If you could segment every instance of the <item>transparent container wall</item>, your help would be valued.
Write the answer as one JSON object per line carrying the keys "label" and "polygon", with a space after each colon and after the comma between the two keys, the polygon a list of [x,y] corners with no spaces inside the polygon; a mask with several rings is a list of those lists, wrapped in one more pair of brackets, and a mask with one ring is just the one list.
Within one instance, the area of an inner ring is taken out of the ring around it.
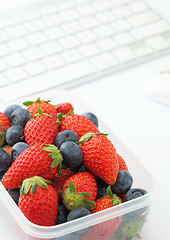
{"label": "transparent container wall", "polygon": [[[8,238],[3,237],[3,239],[30,240],[40,240],[44,239],[55,240],[99,240],[123,240],[138,239],[140,238],[146,240],[150,238],[147,238],[149,230],[150,214],[149,207],[155,191],[155,182],[150,174],[137,159],[127,148],[117,136],[99,119],[99,130],[105,133],[109,133],[108,137],[112,142],[119,154],[123,157],[127,164],[129,171],[133,177],[134,181],[132,187],[138,187],[146,189],[148,192],[147,196],[144,196],[139,199],[124,203],[110,209],[107,209],[99,213],[76,220],[56,226],[50,227],[43,227],[30,223],[23,215],[15,203],[0,182],[0,223],[4,230],[7,234]],[[45,94],[40,95],[41,99],[47,100],[51,99],[53,104],[65,102],[71,102],[74,107],[75,113],[82,114],[82,113],[92,111],[95,115],[95,112],[81,102],[82,101],[70,92],[61,90],[56,92],[56,95],[49,97]],[[35,98],[31,97],[14,103],[20,104],[24,101],[37,99]]]}

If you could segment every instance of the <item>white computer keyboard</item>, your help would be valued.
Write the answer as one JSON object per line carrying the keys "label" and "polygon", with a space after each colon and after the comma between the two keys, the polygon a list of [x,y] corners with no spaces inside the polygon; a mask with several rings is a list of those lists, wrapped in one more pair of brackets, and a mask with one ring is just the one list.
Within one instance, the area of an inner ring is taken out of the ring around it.
{"label": "white computer keyboard", "polygon": [[134,65],[168,52],[170,48],[170,24],[157,13],[153,10],[142,0],[61,0],[46,0],[17,9],[0,14],[0,96],[1,100],[5,101],[31,94],[49,88],[56,86],[66,88],[70,87],[85,81],[91,80]]}

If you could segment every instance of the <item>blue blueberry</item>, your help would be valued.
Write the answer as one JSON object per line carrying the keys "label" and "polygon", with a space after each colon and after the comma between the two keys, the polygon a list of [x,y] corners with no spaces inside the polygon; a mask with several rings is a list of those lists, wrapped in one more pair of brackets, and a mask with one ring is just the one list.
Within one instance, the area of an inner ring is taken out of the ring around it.
{"label": "blue blueberry", "polygon": [[111,189],[113,193],[120,195],[120,194],[124,194],[131,188],[133,181],[133,179],[131,175],[128,171],[124,170],[119,170],[116,182],[114,185],[111,185]]}
{"label": "blue blueberry", "polygon": [[1,181],[6,172],[7,171],[0,171],[0,181]]}
{"label": "blue blueberry", "polygon": [[67,217],[69,213],[69,212],[64,205],[59,204],[58,207],[57,214],[56,225],[66,222],[67,222]]}
{"label": "blue blueberry", "polygon": [[146,194],[147,192],[147,191],[141,188],[133,188],[131,189],[126,193],[124,201],[126,202],[127,201],[140,197]]}
{"label": "blue blueberry", "polygon": [[86,113],[81,114],[87,118],[92,122],[98,127],[99,123],[98,122],[98,118],[97,118],[95,114],[94,116],[94,114],[90,112],[86,112]]}
{"label": "blue blueberry", "polygon": [[10,120],[12,112],[18,108],[22,108],[18,105],[16,104],[15,104],[8,106],[4,111],[4,113],[8,118]]}
{"label": "blue blueberry", "polygon": [[107,195],[106,190],[107,192],[107,188],[109,185],[101,179],[97,177],[96,179],[97,187],[97,199]]}
{"label": "blue blueberry", "polygon": [[30,112],[27,110],[22,108],[18,108],[12,112],[11,117],[11,124],[13,125],[17,125],[22,127],[23,128],[24,128],[26,123],[30,120],[31,116]]}
{"label": "blue blueberry", "polygon": [[2,172],[7,171],[9,167],[10,167],[12,163],[12,159],[10,155],[3,149],[0,147],[0,172]]}
{"label": "blue blueberry", "polygon": [[17,205],[18,205],[19,198],[20,194],[20,189],[19,188],[17,189],[9,189],[7,190],[10,195]]}
{"label": "blue blueberry", "polygon": [[9,127],[6,132],[6,142],[11,146],[12,146],[16,143],[22,141],[24,137],[24,129],[20,126],[16,125],[12,125],[14,126]]}
{"label": "blue blueberry", "polygon": [[90,214],[91,214],[89,210],[88,209],[83,207],[80,207],[75,209],[71,211],[70,211],[67,217],[67,221],[69,221],[80,218],[84,216],[86,216]]}
{"label": "blue blueberry", "polygon": [[59,132],[56,137],[55,140],[55,144],[59,149],[61,145],[61,144],[67,141],[71,141],[76,142],[79,140],[78,136],[74,131],[70,130],[64,130],[60,132]]}
{"label": "blue blueberry", "polygon": [[88,171],[86,167],[85,166],[81,164],[78,168],[77,171],[78,172],[84,172]]}
{"label": "blue blueberry", "polygon": [[60,148],[61,153],[63,157],[63,164],[67,166],[68,167],[73,168],[73,169],[77,167],[81,164],[82,160],[82,153],[80,148],[75,142],[69,141],[67,141],[63,143]]}
{"label": "blue blueberry", "polygon": [[11,156],[13,161],[15,161],[18,156],[26,149],[30,146],[24,142],[16,142],[18,143],[14,144],[11,150]]}

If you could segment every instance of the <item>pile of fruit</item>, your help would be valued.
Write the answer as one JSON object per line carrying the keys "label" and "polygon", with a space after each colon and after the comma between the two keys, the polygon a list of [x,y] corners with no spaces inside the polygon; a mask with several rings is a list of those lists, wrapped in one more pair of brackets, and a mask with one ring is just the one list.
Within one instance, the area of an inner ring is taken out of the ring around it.
{"label": "pile of fruit", "polygon": [[[35,101],[24,102],[23,106],[15,105],[8,106],[0,116],[0,178],[3,185],[14,200],[27,219],[36,224],[43,226],[52,226],[61,224],[87,215],[92,214],[144,195],[146,191],[140,188],[132,188],[133,178],[128,170],[128,167],[125,161],[117,152],[113,144],[106,133],[100,132],[98,119],[93,113],[88,112],[81,115],[76,113],[71,103],[66,102],[53,104],[49,101],[44,101],[39,98]],[[139,231],[144,223],[146,218],[146,209],[130,215],[131,221],[125,216],[109,220],[96,230],[97,225],[77,234],[81,240],[88,239],[102,240],[114,234],[120,238],[124,236],[131,240],[134,235],[137,236]]]}

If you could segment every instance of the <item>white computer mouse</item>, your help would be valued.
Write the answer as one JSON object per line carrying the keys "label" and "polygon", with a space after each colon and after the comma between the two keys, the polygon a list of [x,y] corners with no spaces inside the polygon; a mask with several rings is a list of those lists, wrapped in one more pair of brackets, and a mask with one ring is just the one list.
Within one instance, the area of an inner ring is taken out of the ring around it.
{"label": "white computer mouse", "polygon": [[148,76],[145,82],[145,88],[148,95],[152,98],[156,100],[165,104],[169,104],[170,106],[170,63],[169,65],[163,66],[162,66],[154,71],[150,76]]}

